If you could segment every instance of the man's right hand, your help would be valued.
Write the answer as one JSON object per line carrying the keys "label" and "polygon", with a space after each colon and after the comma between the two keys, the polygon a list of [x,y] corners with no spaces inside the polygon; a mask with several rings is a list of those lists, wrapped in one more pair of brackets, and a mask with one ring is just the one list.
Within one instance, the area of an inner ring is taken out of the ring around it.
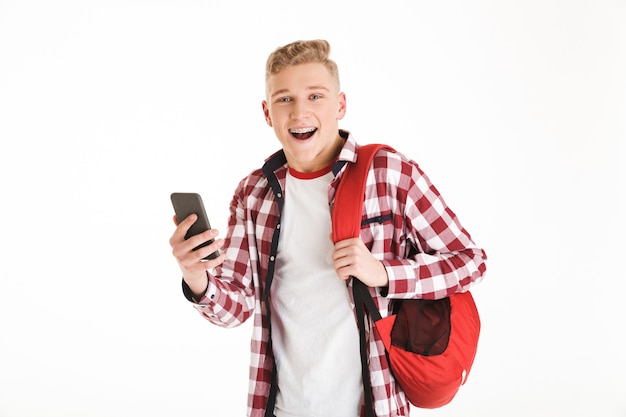
{"label": "man's right hand", "polygon": [[[183,274],[183,278],[194,294],[198,299],[204,295],[208,286],[207,271],[223,263],[225,259],[225,254],[221,253],[217,258],[206,260],[203,259],[217,250],[221,249],[224,243],[223,239],[214,239],[218,236],[218,232],[215,228],[191,237],[186,240],[184,238],[188,230],[197,219],[196,215],[192,214],[178,224],[175,215],[172,219],[177,226],[169,241],[174,256]],[[214,242],[195,251],[192,249],[213,238]]]}

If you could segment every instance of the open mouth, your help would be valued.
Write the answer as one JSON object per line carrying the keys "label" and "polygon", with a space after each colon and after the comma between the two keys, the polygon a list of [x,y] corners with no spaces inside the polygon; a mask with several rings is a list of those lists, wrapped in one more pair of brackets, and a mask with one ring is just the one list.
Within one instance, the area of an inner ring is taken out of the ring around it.
{"label": "open mouth", "polygon": [[317,130],[317,128],[313,127],[307,127],[309,128],[290,129],[289,131],[290,133],[295,139],[304,140],[308,139],[314,135]]}

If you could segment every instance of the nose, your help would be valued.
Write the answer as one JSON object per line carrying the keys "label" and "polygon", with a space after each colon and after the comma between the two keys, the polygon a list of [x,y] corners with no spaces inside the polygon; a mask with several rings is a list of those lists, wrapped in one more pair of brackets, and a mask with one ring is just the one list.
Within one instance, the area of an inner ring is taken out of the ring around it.
{"label": "nose", "polygon": [[306,100],[295,100],[292,107],[291,118],[295,120],[300,120],[308,118],[310,115],[310,110],[308,104]]}

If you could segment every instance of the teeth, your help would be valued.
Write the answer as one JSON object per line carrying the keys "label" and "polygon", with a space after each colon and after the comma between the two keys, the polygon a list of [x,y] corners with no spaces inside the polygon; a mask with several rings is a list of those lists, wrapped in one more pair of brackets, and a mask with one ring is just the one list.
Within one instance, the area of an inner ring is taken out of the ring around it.
{"label": "teeth", "polygon": [[292,133],[298,133],[296,134],[308,133],[313,131],[317,128],[311,127],[307,128],[293,129],[290,129],[291,134]]}

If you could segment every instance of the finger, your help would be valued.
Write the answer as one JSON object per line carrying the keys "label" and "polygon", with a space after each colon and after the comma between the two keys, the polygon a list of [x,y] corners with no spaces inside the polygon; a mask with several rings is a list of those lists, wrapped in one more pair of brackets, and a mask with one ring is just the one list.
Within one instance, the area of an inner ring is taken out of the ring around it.
{"label": "finger", "polygon": [[186,225],[189,227],[197,220],[198,216],[194,213],[192,213],[181,222],[181,225]]}
{"label": "finger", "polygon": [[226,257],[225,253],[220,252],[216,258],[210,259],[207,257],[216,250],[210,250],[208,246],[192,252],[187,255],[187,257],[183,258],[180,262],[183,267],[188,270],[206,270],[211,269],[221,264],[225,261]]}
{"label": "finger", "polygon": [[184,245],[181,245],[181,252],[193,252],[194,262],[196,257],[202,262],[207,261],[202,258],[207,257],[222,248],[224,244],[224,239],[215,239],[219,233],[217,229],[211,229],[199,234],[191,237],[184,242]]}
{"label": "finger", "polygon": [[188,239],[184,239],[192,223],[194,222],[189,222],[187,218],[179,224],[170,239],[170,245],[172,248],[172,252],[176,259],[181,260],[187,256],[188,252],[192,252],[194,248],[208,241],[217,235],[217,230],[210,230],[193,236]]}
{"label": "finger", "polygon": [[209,270],[216,267],[220,265],[224,262],[226,258],[226,254],[222,252],[219,256],[213,259],[203,260],[205,259],[201,260],[202,265],[204,266],[205,270]]}
{"label": "finger", "polygon": [[219,254],[219,250],[223,247],[224,243],[224,239],[216,239],[215,241],[208,245],[199,248],[195,251],[202,261],[206,261],[207,257],[215,252]]}
{"label": "finger", "polygon": [[340,241],[335,244],[335,249],[337,250],[349,248],[354,247],[359,247],[362,243],[361,239],[359,238],[348,238],[350,239],[345,239]]}
{"label": "finger", "polygon": [[[191,214],[181,222],[177,226],[175,231],[172,237],[177,240],[184,240],[184,237],[189,229],[195,222],[197,219],[197,214]],[[176,217],[175,220],[176,222]]]}
{"label": "finger", "polygon": [[[219,247],[220,249],[223,245],[224,241],[220,239],[213,244],[203,248],[201,248],[196,251],[188,252],[179,262],[182,270],[192,273],[209,270],[221,265],[226,259],[226,254],[222,251],[215,259],[205,259]],[[214,249],[213,245],[217,245]]]}
{"label": "finger", "polygon": [[354,258],[348,255],[346,251],[340,251],[342,250],[333,252],[333,266],[336,271],[337,275],[342,279],[347,279],[353,272],[353,266],[352,268]]}
{"label": "finger", "polygon": [[191,248],[195,248],[213,239],[218,235],[218,231],[215,229],[210,229],[198,234],[194,235],[190,237],[185,241]]}
{"label": "finger", "polygon": [[206,246],[193,250],[193,249],[199,245],[189,245],[190,238],[185,244],[177,247],[173,250],[173,254],[183,268],[189,270],[202,269],[200,268],[209,269],[223,262],[224,258],[223,256],[218,262],[219,257],[214,259],[204,259],[221,248],[225,244],[222,238]]}
{"label": "finger", "polygon": [[332,257],[335,262],[339,261],[343,262],[338,266],[344,266],[350,263],[354,263],[359,254],[359,248],[354,245],[349,245],[341,247],[336,247],[333,253]]}
{"label": "finger", "polygon": [[345,272],[341,271],[337,273],[337,274],[340,279],[345,281],[349,279],[349,278],[353,275],[347,272]]}

